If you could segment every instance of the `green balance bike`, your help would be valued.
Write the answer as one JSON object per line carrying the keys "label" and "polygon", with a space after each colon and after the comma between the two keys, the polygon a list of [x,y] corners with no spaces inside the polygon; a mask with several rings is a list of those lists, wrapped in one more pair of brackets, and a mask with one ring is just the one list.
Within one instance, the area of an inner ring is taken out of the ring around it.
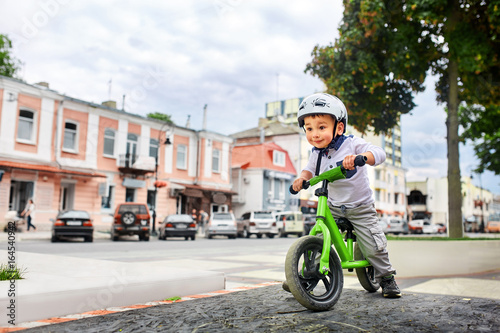
{"label": "green balance bike", "polygon": [[[363,288],[369,292],[376,292],[380,286],[375,277],[374,269],[364,257],[356,241],[356,236],[351,222],[346,219],[334,220],[327,203],[328,195],[328,183],[341,179],[345,179],[346,171],[341,165],[314,177],[303,183],[303,190],[322,181],[322,186],[316,190],[315,194],[318,198],[316,223],[308,235],[300,238],[290,247],[287,253],[285,265],[286,280],[289,290],[300,304],[313,311],[323,311],[332,308],[340,297],[343,287],[344,279],[342,270],[347,269],[351,272],[355,270],[359,281]],[[358,155],[354,162],[356,166],[363,166],[366,162],[366,157]],[[297,194],[292,187],[290,187],[290,193]],[[342,238],[345,231],[345,240]],[[335,250],[332,250],[332,244]]]}

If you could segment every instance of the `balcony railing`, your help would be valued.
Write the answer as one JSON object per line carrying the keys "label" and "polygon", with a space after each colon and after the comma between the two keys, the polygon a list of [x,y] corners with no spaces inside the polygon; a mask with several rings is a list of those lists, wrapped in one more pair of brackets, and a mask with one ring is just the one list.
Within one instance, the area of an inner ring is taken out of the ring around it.
{"label": "balcony railing", "polygon": [[123,172],[139,173],[143,173],[143,174],[155,171],[155,158],[153,157],[141,155],[131,154],[123,154],[119,156],[119,164],[118,168]]}

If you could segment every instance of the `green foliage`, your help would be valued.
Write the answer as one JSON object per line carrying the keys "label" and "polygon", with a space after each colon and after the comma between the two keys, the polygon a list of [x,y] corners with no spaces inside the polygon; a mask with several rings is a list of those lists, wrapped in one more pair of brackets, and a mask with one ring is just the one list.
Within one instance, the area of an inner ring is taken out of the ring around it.
{"label": "green foliage", "polygon": [[173,124],[173,120],[172,122],[171,117],[172,116],[158,112],[153,112],[155,113],[148,113],[147,116],[149,118],[160,120],[168,123]]}
{"label": "green foliage", "polygon": [[15,279],[23,279],[23,276],[25,272],[25,269],[20,268],[16,266],[14,267],[10,267],[10,265],[4,264],[0,264],[0,281],[10,280]]}
{"label": "green foliage", "polygon": [[16,73],[19,69],[19,61],[16,59],[11,57],[11,53],[10,49],[12,48],[12,43],[10,39],[5,35],[0,34],[0,75],[10,77],[14,77]]}
{"label": "green foliage", "polygon": [[486,170],[491,171],[497,175],[500,175],[500,160],[497,154],[500,153],[500,128],[498,125],[498,119],[500,119],[500,106],[492,106],[484,107],[476,105],[466,107],[466,106],[461,107],[459,112],[462,126],[465,129],[462,135],[462,139],[467,140],[472,140],[474,143],[474,149],[476,154],[480,161],[480,163],[475,172],[482,173]]}

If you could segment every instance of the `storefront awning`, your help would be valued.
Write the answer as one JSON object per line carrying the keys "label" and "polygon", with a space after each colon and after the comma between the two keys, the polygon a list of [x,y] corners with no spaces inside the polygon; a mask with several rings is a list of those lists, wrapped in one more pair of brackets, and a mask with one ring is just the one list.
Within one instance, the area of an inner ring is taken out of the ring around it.
{"label": "storefront awning", "polygon": [[174,182],[170,183],[173,185],[182,186],[186,188],[186,189],[190,189],[203,191],[216,192],[220,192],[233,195],[237,194],[237,192],[231,191],[233,190],[219,188],[209,187],[198,185],[190,184],[172,183]]}
{"label": "storefront awning", "polygon": [[29,170],[45,172],[72,175],[90,177],[97,177],[106,178],[106,175],[91,171],[87,172],[74,170],[62,169],[58,167],[46,165],[41,165],[25,163],[8,161],[0,161],[0,168],[7,168]]}

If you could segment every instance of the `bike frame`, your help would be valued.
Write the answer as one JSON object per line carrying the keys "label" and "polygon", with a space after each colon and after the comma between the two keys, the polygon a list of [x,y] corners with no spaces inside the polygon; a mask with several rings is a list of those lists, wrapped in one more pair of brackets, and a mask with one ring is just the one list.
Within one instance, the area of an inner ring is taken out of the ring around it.
{"label": "bike frame", "polygon": [[338,255],[343,269],[350,269],[361,268],[371,266],[367,260],[354,260],[354,240],[351,236],[344,240],[335,220],[332,215],[328,206],[328,183],[340,179],[345,179],[345,170],[340,166],[313,178],[308,181],[311,186],[323,181],[322,187],[315,192],[318,197],[318,204],[316,220],[316,224],[311,230],[309,234],[314,236],[319,234],[323,234],[323,247],[320,259],[320,273],[326,275],[329,271],[329,259],[332,243]]}

